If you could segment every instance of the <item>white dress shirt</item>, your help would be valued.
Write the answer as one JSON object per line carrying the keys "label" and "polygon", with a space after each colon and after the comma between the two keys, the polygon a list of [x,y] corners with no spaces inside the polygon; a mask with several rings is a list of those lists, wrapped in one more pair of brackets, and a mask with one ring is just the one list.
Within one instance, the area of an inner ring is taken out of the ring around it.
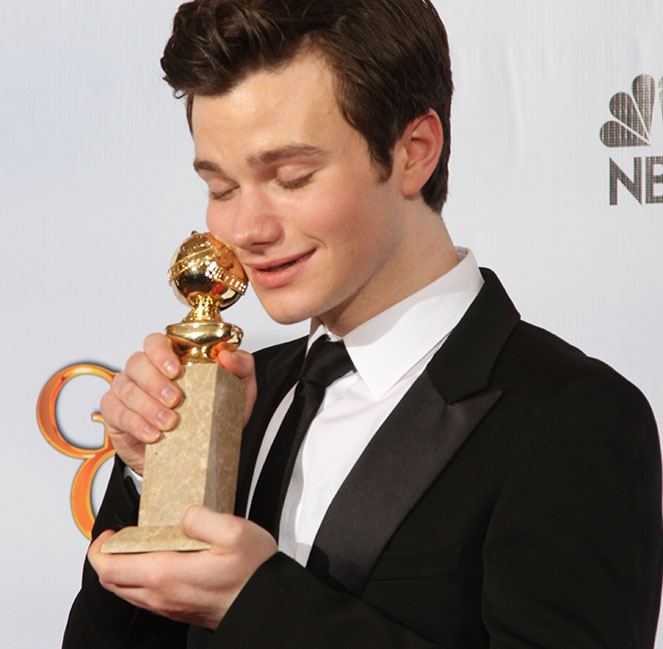
{"label": "white dress shirt", "polygon": [[[327,388],[323,402],[299,450],[286,496],[280,523],[279,549],[303,565],[307,562],[314,539],[329,506],[344,480],[378,429],[412,385],[461,319],[483,285],[483,280],[473,254],[468,249],[456,248],[461,262],[434,282],[351,331],[343,339],[356,370],[341,377]],[[268,426],[257,458],[249,494],[249,509],[257,481],[272,443],[293,397],[294,385],[276,410]],[[308,346],[325,332],[335,339],[315,318],[311,324]]]}

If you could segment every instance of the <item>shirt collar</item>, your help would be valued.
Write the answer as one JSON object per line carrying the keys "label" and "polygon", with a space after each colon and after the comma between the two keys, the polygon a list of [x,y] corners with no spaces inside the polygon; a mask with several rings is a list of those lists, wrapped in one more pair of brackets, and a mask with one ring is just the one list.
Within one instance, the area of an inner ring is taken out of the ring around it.
{"label": "shirt collar", "polygon": [[[359,375],[375,398],[380,398],[404,375],[440,342],[444,340],[458,323],[483,285],[483,280],[473,253],[466,248],[456,248],[460,262],[444,275],[425,287],[355,328],[343,338],[350,357]],[[320,321],[314,318],[312,322],[308,345],[325,333],[335,340],[340,339],[329,332]]]}

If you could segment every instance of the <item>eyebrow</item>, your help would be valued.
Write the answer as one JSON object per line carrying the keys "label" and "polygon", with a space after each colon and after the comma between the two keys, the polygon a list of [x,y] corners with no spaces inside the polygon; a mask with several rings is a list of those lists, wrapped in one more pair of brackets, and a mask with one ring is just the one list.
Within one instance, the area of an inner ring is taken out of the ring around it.
{"label": "eyebrow", "polygon": [[316,157],[326,153],[321,149],[312,145],[300,144],[290,144],[285,146],[263,152],[254,156],[249,156],[248,162],[251,167],[256,167],[265,166],[281,160],[299,157]]}
{"label": "eyebrow", "polygon": [[[312,158],[326,155],[326,151],[315,146],[303,144],[291,144],[262,152],[256,155],[251,155],[246,159],[250,167],[255,168],[272,164],[277,161],[286,160],[294,158]],[[215,163],[210,161],[196,159],[193,164],[194,169],[197,173],[202,170],[206,170],[218,173],[223,173],[221,167]]]}

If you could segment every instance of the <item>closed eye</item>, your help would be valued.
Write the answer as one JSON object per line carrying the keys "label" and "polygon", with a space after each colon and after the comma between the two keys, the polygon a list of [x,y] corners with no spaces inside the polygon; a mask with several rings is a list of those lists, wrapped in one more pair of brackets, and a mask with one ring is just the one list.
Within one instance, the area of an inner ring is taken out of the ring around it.
{"label": "closed eye", "polygon": [[[301,177],[291,180],[275,179],[278,186],[287,190],[294,190],[306,186],[312,179],[315,172],[312,172]],[[221,191],[208,190],[208,195],[209,199],[215,201],[225,201],[230,200],[237,189],[236,187]]]}
{"label": "closed eye", "polygon": [[222,201],[229,200],[232,194],[237,188],[232,188],[224,191],[216,192],[211,190],[207,193],[210,200],[218,201]]}
{"label": "closed eye", "polygon": [[288,190],[292,190],[300,188],[308,184],[312,179],[314,172],[310,173],[297,179],[287,181],[279,179],[276,180],[277,184],[281,187]]}

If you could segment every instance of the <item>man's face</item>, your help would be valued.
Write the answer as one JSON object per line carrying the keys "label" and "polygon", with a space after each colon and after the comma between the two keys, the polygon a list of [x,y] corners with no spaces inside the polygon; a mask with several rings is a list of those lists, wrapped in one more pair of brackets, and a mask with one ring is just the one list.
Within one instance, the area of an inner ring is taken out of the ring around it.
{"label": "man's face", "polygon": [[227,94],[193,98],[192,127],[196,155],[195,168],[208,185],[210,196],[207,214],[208,229],[216,237],[232,247],[245,268],[256,293],[269,315],[280,323],[294,323],[317,315],[332,330],[342,335],[393,303],[392,291],[407,263],[402,246],[404,224],[402,198],[397,172],[386,182],[380,182],[364,138],[345,121],[335,101],[332,72],[320,57],[306,53],[280,70],[255,72]]}

